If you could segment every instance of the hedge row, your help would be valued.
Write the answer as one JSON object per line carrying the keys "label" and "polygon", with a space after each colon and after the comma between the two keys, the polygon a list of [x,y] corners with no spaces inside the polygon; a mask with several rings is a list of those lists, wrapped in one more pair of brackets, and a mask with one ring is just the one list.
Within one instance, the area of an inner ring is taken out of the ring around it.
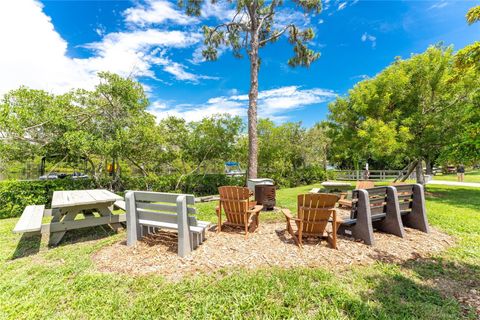
{"label": "hedge row", "polygon": [[288,188],[295,187],[301,185],[308,185],[313,183],[320,182],[333,178],[333,176],[329,176],[323,168],[319,166],[307,166],[294,170],[290,170],[284,173],[274,172],[260,174],[261,176],[273,179],[277,185],[281,187]]}
{"label": "hedge row", "polygon": [[[0,218],[15,217],[21,215],[25,206],[33,204],[44,204],[48,207],[50,207],[53,192],[57,190],[75,190],[101,188],[109,188],[110,184],[109,180],[100,181],[96,183],[91,179],[82,180],[60,179],[59,180],[37,181],[6,181],[0,182]],[[139,177],[128,177],[122,178],[122,190],[144,190],[164,192],[173,192],[194,194],[196,196],[201,196],[214,194],[218,193],[218,187],[224,185],[244,185],[245,181],[243,177],[229,177],[223,174],[207,174],[205,175],[191,175],[180,179],[179,175]],[[321,168],[313,166],[293,171],[286,175],[278,174],[263,174],[262,176],[274,179],[277,184],[281,187],[292,187],[322,181],[327,178],[326,174]]]}
{"label": "hedge row", "polygon": [[[44,204],[48,207],[50,207],[52,196],[54,191],[63,190],[74,190],[104,188],[109,188],[110,182],[106,180],[96,183],[90,179],[81,180],[63,179],[58,180],[38,181],[20,181],[10,180],[0,182],[0,219],[5,218],[20,216],[25,206],[35,204]],[[164,192],[170,192],[189,193],[198,196],[216,194],[219,186],[226,185],[244,185],[244,178],[232,178],[219,174],[212,175],[192,175],[180,180],[179,189],[175,189],[180,176],[176,175],[130,178],[122,178],[122,185],[124,190],[144,190]]]}
{"label": "hedge row", "polygon": [[61,180],[35,181],[18,181],[14,180],[2,181],[0,184],[0,218],[5,218],[19,216],[27,205],[38,204],[44,204],[48,207],[50,207],[53,191],[60,190],[89,189],[97,188],[92,180],[81,180],[63,179]]}

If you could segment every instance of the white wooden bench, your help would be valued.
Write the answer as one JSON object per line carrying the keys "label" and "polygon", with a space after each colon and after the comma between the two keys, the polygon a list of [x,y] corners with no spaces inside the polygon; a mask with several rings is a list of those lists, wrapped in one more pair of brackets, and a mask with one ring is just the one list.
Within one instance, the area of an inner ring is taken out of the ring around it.
{"label": "white wooden bench", "polygon": [[169,229],[178,231],[178,254],[182,257],[187,255],[205,240],[205,231],[211,223],[198,220],[192,215],[196,213],[195,208],[189,206],[194,205],[195,199],[193,195],[136,191],[129,191],[125,196],[127,220],[127,246],[133,246],[144,234],[154,233],[159,229]]}
{"label": "white wooden bench", "polygon": [[24,210],[22,214],[13,231],[15,233],[40,233],[42,225],[42,219],[44,215],[44,211],[45,207],[44,205],[28,205]]}

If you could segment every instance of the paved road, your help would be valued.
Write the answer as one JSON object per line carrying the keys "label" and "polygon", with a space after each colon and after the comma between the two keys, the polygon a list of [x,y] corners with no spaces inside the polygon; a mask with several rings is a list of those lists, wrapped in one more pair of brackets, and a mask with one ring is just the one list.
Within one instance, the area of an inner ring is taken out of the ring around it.
{"label": "paved road", "polygon": [[437,180],[432,180],[427,183],[427,184],[438,185],[460,186],[467,187],[476,187],[480,188],[480,183],[464,182],[449,181]]}

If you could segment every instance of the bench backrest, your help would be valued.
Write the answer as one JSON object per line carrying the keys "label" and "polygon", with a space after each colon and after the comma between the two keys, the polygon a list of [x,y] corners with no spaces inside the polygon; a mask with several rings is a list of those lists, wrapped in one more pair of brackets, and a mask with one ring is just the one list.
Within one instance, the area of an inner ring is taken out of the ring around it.
{"label": "bench backrest", "polygon": [[189,206],[194,204],[195,200],[193,195],[152,192],[138,191],[128,191],[125,196],[127,213],[127,245],[134,245],[141,236],[143,226],[153,225],[154,226],[159,223],[167,223],[175,225],[178,232],[178,254],[183,257],[191,251],[190,242],[190,226],[196,226],[197,220],[193,217],[189,217],[188,213],[192,214],[196,213],[195,209]]}
{"label": "bench backrest", "polygon": [[387,207],[387,202],[388,198],[387,193],[388,187],[383,186],[381,187],[376,187],[367,189],[363,189],[353,190],[352,195],[352,203],[351,216],[350,214],[351,219],[356,219],[357,217],[360,194],[359,190],[366,190],[368,193],[368,200],[371,214],[373,215],[386,213]]}
{"label": "bench backrest", "polygon": [[[166,193],[139,191],[129,191],[133,193],[134,207],[137,215],[137,219],[171,223],[177,223],[178,206],[177,201],[180,196],[185,196],[185,199],[187,214],[196,214],[196,209],[193,207],[195,200],[193,195],[189,195]],[[134,209],[130,206],[130,210]]]}
{"label": "bench backrest", "polygon": [[398,197],[400,210],[402,213],[411,212],[413,201],[415,184],[398,184],[400,185],[395,185],[396,190],[397,188],[397,193]]}
{"label": "bench backrest", "polygon": [[404,225],[428,233],[429,228],[426,212],[424,188],[421,184],[404,184],[402,185],[397,185],[393,188],[396,188],[400,214],[401,214]]}

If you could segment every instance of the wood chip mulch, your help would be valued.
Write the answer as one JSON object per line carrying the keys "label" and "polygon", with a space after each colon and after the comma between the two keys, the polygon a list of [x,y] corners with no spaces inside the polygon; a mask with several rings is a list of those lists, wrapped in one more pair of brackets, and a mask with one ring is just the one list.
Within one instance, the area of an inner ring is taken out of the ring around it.
{"label": "wood chip mulch", "polygon": [[177,254],[177,233],[164,231],[144,238],[133,247],[126,247],[126,240],[101,249],[92,257],[99,271],[132,275],[139,275],[151,273],[162,275],[168,280],[177,281],[186,276],[215,272],[220,269],[233,268],[244,268],[253,269],[271,266],[286,268],[303,267],[334,266],[338,269],[346,268],[352,265],[367,265],[378,261],[399,263],[412,259],[424,258],[444,250],[455,243],[453,238],[432,228],[429,235],[407,227],[405,239],[375,231],[376,246],[368,246],[348,238],[338,237],[338,250],[331,249],[325,240],[307,239],[303,249],[299,249],[286,231],[284,222],[264,223],[246,239],[238,229],[224,227],[218,235],[213,226],[207,233],[207,240],[187,257],[181,259]]}

